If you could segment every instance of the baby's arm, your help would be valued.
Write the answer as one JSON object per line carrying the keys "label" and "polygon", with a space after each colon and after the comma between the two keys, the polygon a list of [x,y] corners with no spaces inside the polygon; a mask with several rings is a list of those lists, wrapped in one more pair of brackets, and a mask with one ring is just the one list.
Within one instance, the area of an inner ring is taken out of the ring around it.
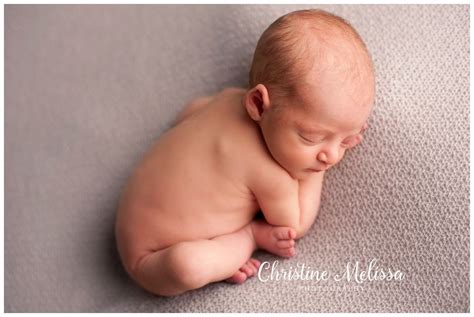
{"label": "baby's arm", "polygon": [[323,178],[323,173],[313,174],[307,180],[299,181],[289,178],[282,180],[278,175],[274,175],[264,181],[260,180],[253,189],[255,195],[264,216],[268,223],[277,226],[285,226],[292,227],[297,233],[297,239],[301,237],[306,233],[313,223],[316,217],[319,208],[320,196]]}
{"label": "baby's arm", "polygon": [[254,187],[253,191],[262,212],[267,222],[275,226],[288,226],[298,231],[300,219],[300,211],[298,197],[298,181],[295,180],[283,182],[263,180],[258,186]]}
{"label": "baby's arm", "polygon": [[300,213],[300,232],[297,231],[297,235],[296,239],[298,239],[308,231],[314,222],[317,216],[319,210],[320,204],[321,193],[323,182],[325,172],[320,172],[311,175],[308,179],[303,180],[299,181],[299,193],[298,191],[301,212]]}

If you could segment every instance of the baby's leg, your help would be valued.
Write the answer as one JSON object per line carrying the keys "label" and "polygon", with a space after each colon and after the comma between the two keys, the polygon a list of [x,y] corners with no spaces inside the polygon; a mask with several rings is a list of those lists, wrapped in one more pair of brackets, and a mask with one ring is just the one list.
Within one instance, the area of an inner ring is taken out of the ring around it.
{"label": "baby's leg", "polygon": [[257,247],[249,224],[243,228],[233,233],[216,237],[209,240],[201,240],[182,242],[164,249],[149,254],[141,260],[133,277],[142,287],[155,294],[166,296],[178,295],[188,290],[199,288],[209,283],[223,280],[230,277],[245,264]]}
{"label": "baby's leg", "polygon": [[294,255],[294,238],[296,234],[292,228],[286,227],[275,227],[262,220],[255,220],[236,232],[206,240],[201,240],[182,242],[164,249],[153,252],[144,257],[139,263],[138,268],[132,276],[142,287],[153,293],[164,296],[171,296],[180,294],[188,290],[199,288],[207,284],[227,279],[230,282],[241,283],[249,276],[253,275],[260,264],[257,260],[250,259],[251,255],[258,247],[280,256],[287,257]]}
{"label": "baby's leg", "polygon": [[[265,250],[273,254],[284,257],[292,257],[295,253],[295,247],[294,249],[296,233],[295,230],[289,227],[275,226],[269,224],[264,220],[256,219],[249,224],[252,230],[253,238],[258,248]],[[244,265],[229,278],[225,281],[233,283],[242,283],[250,276],[254,275],[260,265],[260,261],[253,259],[249,259]]]}

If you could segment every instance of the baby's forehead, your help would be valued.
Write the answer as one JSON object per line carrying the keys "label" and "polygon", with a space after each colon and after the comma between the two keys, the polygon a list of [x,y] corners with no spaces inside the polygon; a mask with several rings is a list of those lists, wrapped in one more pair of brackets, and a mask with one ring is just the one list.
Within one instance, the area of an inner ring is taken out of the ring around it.
{"label": "baby's forehead", "polygon": [[287,100],[286,105],[294,110],[288,112],[291,117],[297,121],[303,128],[308,127],[322,125],[330,123],[347,127],[347,130],[356,130],[362,127],[370,114],[373,104],[373,98],[372,94],[361,94],[355,97],[348,94],[343,89],[334,91],[313,89],[310,86],[305,89],[299,89],[296,95],[290,96]]}
{"label": "baby's forehead", "polygon": [[359,133],[363,128],[367,121],[368,113],[360,112],[355,115],[348,114],[340,116],[325,116],[319,117],[309,116],[301,116],[292,118],[294,125],[297,129],[303,132],[315,134],[328,133],[332,134],[355,135]]}
{"label": "baby's forehead", "polygon": [[375,81],[373,75],[365,74],[344,74],[321,72],[315,73],[310,73],[302,77],[300,82],[294,90],[294,94],[291,97],[294,103],[298,104],[310,110],[315,107],[324,106],[328,108],[338,108],[342,107],[347,110],[369,107],[373,106],[375,95]]}

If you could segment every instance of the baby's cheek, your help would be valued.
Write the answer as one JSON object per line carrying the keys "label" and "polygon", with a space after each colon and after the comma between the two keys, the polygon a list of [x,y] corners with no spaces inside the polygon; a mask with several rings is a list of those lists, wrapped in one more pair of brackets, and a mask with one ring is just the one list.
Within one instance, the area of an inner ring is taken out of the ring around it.
{"label": "baby's cheek", "polygon": [[282,154],[283,157],[287,164],[300,164],[307,158],[311,156],[311,155],[306,149],[299,146],[286,146]]}
{"label": "baby's cheek", "polygon": [[315,152],[315,150],[310,148],[311,147],[305,147],[307,148],[303,148],[297,149],[293,152],[297,155],[295,155],[295,159],[299,161],[300,164],[306,164],[314,162],[315,159],[317,155]]}

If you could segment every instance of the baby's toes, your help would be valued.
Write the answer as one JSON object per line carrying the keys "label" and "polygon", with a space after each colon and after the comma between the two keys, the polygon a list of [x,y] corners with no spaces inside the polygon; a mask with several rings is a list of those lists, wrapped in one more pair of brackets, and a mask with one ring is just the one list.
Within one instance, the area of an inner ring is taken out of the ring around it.
{"label": "baby's toes", "polygon": [[247,275],[239,270],[235,274],[234,272],[233,276],[225,280],[227,282],[237,284],[242,284],[247,279]]}
{"label": "baby's toes", "polygon": [[291,239],[292,240],[280,240],[276,242],[276,245],[278,248],[285,249],[292,247],[295,245],[295,241]]}
{"label": "baby's toes", "polygon": [[259,266],[260,268],[261,262],[259,260],[251,258],[250,260],[249,260],[252,265],[258,270]]}
{"label": "baby's toes", "polygon": [[247,276],[252,276],[254,272],[252,268],[249,264],[245,263],[247,264],[244,264],[240,269],[240,271],[244,272]]}
{"label": "baby's toes", "polygon": [[286,257],[291,257],[295,255],[296,253],[295,249],[294,247],[290,247],[290,248],[280,250],[280,252],[281,256]]}
{"label": "baby's toes", "polygon": [[247,262],[248,264],[251,268],[253,272],[253,275],[255,275],[258,271],[259,266],[260,268],[260,261],[253,259],[251,259]]}
{"label": "baby's toes", "polygon": [[296,233],[295,230],[289,227],[276,227],[272,229],[274,237],[278,239],[279,240],[284,240],[293,239],[296,237]]}

